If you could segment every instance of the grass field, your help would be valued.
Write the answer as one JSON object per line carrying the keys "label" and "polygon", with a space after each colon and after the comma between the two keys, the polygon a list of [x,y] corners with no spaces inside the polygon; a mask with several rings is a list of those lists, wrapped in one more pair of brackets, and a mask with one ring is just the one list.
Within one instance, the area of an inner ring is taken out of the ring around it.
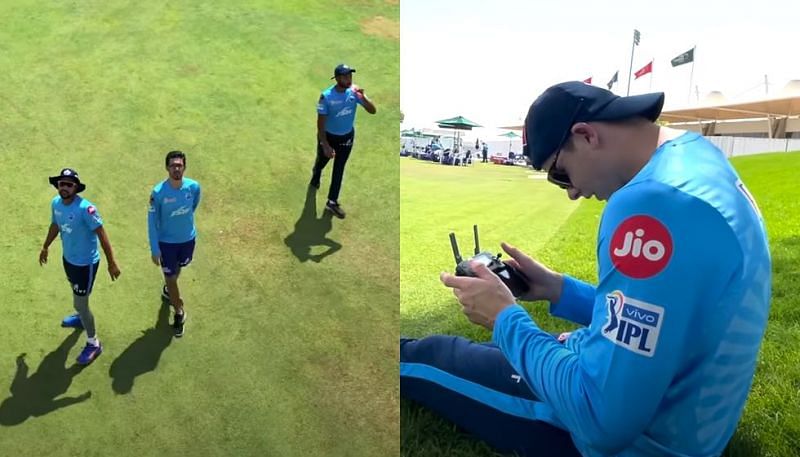
{"label": "grass field", "polygon": [[[399,439],[397,344],[399,309],[398,127],[399,123],[399,5],[397,1],[174,1],[83,1],[43,2],[19,0],[0,2],[0,165],[5,196],[0,227],[0,280],[3,287],[0,342],[0,456],[140,456],[149,455],[356,456],[397,455]],[[85,336],[59,328],[61,318],[72,311],[71,294],[60,263],[60,240],[50,248],[50,263],[41,269],[36,260],[49,223],[49,203],[55,192],[46,179],[67,165],[76,168],[89,189],[82,195],[98,205],[123,275],[111,284],[104,259],[90,302],[105,351],[92,365],[80,371],[73,365]],[[147,201],[151,187],[165,176],[163,157],[171,148],[187,151],[187,176],[200,181],[204,195],[197,214],[199,236],[194,263],[180,277],[189,320],[184,338],[172,340],[160,299],[161,273],[150,261],[146,228]],[[316,103],[336,64],[343,61],[358,69],[353,81],[364,87],[379,110],[375,117],[360,109],[356,123],[357,134],[340,199],[349,216],[341,222],[320,216],[331,173],[328,167],[319,194],[307,195],[306,187],[315,152]],[[325,243],[342,247],[327,257]]]}
{"label": "grass field", "polygon": [[[499,241],[507,241],[559,271],[564,271],[584,280],[596,282],[595,249],[597,227],[604,203],[593,201],[572,202],[557,188],[540,179],[530,179],[531,172],[521,167],[504,167],[488,164],[476,164],[471,167],[447,167],[408,158],[401,161],[401,334],[417,338],[433,333],[456,334],[483,341],[491,339],[491,333],[468,322],[451,292],[438,282],[439,271],[453,271],[454,265],[447,236],[450,231],[457,231],[462,252],[472,252],[471,224],[479,224],[482,248],[500,252]],[[757,200],[766,221],[773,259],[773,297],[769,323],[752,391],[740,426],[726,452],[726,456],[756,456],[787,457],[800,455],[800,300],[800,204],[794,196],[796,184],[800,181],[800,153],[753,156],[733,159],[733,163]],[[485,445],[461,434],[450,425],[429,412],[404,401],[401,405],[401,455],[405,457],[480,457],[497,455]],[[543,329],[555,332],[574,329],[573,324],[549,316],[541,303],[525,303]]]}

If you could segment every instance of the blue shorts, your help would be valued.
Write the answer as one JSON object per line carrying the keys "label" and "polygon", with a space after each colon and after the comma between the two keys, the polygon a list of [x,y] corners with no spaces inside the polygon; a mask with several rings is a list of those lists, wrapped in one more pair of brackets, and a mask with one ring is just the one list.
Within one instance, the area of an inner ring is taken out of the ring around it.
{"label": "blue shorts", "polygon": [[159,242],[159,246],[161,253],[161,262],[162,270],[165,276],[172,276],[176,275],[181,267],[188,266],[192,260],[195,246],[195,239],[182,243],[171,243]]}
{"label": "blue shorts", "polygon": [[91,294],[96,275],[99,265],[99,261],[93,264],[82,266],[72,264],[62,257],[63,263],[67,278],[75,295],[80,296],[87,296]]}

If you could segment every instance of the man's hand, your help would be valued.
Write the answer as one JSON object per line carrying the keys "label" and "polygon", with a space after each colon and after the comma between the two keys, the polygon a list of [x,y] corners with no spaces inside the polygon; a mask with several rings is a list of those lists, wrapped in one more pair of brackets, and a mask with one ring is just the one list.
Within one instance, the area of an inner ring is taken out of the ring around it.
{"label": "man's hand", "polygon": [[504,242],[501,247],[512,258],[504,261],[509,265],[520,271],[527,277],[530,290],[521,299],[526,301],[547,300],[553,302],[557,302],[560,297],[563,280],[562,275],[551,270],[542,264],[533,259],[518,249]]}
{"label": "man's hand", "polygon": [[454,294],[463,307],[463,312],[471,322],[492,330],[497,316],[502,310],[515,303],[515,298],[507,286],[483,264],[476,262],[472,262],[471,267],[478,277],[460,277],[447,273],[442,273],[439,278],[445,286],[453,288]]}
{"label": "man's hand", "polygon": [[322,144],[323,150],[324,153],[326,157],[331,158],[335,158],[335,150],[328,144]]}
{"label": "man's hand", "polygon": [[151,258],[152,262],[157,266],[161,266],[161,258],[160,254],[156,255],[152,255]]}
{"label": "man's hand", "polygon": [[351,84],[351,89],[356,97],[363,101],[364,97],[365,97],[364,93],[364,89],[354,84]]}
{"label": "man's hand", "polygon": [[108,270],[112,281],[115,281],[121,274],[121,272],[116,263],[117,262],[110,262],[109,265]]}
{"label": "man's hand", "polygon": [[46,248],[42,248],[39,255],[39,260],[40,266],[42,266],[47,263],[48,259],[48,249]]}

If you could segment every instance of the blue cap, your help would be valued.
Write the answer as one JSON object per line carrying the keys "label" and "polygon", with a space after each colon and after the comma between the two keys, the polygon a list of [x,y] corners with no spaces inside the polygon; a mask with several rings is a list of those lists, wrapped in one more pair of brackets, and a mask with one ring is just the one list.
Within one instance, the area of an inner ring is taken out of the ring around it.
{"label": "blue cap", "polygon": [[653,122],[660,116],[665,97],[663,92],[624,97],[616,95],[605,89],[578,81],[559,83],[547,89],[533,102],[526,117],[523,132],[523,152],[536,170],[541,170],[544,162],[561,148],[569,136],[569,132],[574,124],[580,122],[625,120],[635,117],[643,117]]}
{"label": "blue cap", "polygon": [[330,79],[334,79],[337,76],[349,74],[356,72],[357,71],[353,68],[352,68],[345,64],[340,64],[335,68],[334,72],[334,76]]}

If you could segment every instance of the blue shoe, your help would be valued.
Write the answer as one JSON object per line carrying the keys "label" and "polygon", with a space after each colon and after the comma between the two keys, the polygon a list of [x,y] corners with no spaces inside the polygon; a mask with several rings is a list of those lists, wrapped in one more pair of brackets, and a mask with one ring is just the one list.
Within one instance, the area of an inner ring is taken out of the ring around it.
{"label": "blue shoe", "polygon": [[88,365],[98,357],[102,352],[102,345],[98,343],[99,345],[95,346],[87,342],[86,346],[84,348],[80,354],[77,359],[77,363],[81,365]]}
{"label": "blue shoe", "polygon": [[67,327],[79,329],[83,329],[84,328],[78,314],[74,314],[66,317],[62,320],[61,327]]}

